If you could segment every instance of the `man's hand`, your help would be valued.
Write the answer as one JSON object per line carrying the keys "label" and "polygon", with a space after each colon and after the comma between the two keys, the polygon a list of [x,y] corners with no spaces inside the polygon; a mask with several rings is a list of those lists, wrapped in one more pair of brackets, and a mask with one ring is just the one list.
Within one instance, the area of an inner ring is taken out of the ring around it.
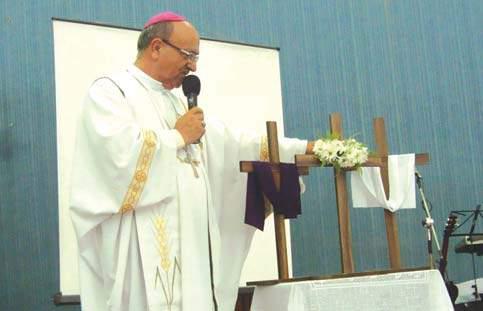
{"label": "man's hand", "polygon": [[313,150],[315,142],[316,141],[308,141],[306,150],[306,154],[313,154]]}
{"label": "man's hand", "polygon": [[203,136],[205,132],[205,128],[204,117],[202,109],[198,107],[194,107],[178,119],[175,125],[175,128],[182,136],[186,145],[191,144],[199,140]]}

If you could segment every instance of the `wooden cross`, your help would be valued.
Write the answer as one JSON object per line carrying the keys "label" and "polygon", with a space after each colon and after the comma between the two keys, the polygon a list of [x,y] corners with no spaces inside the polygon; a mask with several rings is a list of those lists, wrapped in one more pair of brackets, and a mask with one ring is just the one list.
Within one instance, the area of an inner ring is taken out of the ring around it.
{"label": "wooden cross", "polygon": [[[285,227],[285,216],[274,211],[274,220],[276,244],[278,274],[279,280],[285,280],[289,279],[288,266],[288,262]],[[279,166],[280,160],[279,153],[277,127],[276,122],[272,121],[266,121],[269,161],[272,169],[272,173],[277,191],[280,191],[280,173]],[[320,161],[313,155],[297,155],[296,159],[299,175],[308,175],[310,166],[321,166]],[[253,171],[253,166],[251,161],[240,161],[240,171],[249,173]],[[371,156],[363,166],[382,166],[380,159]],[[345,187],[336,187],[336,191],[340,188],[341,197],[343,197],[342,192],[346,193]],[[339,224],[346,222],[343,214],[339,213],[342,218],[342,223],[339,216]],[[350,254],[351,259],[353,254],[344,250],[343,254],[343,258],[347,257],[346,254]],[[345,181],[345,175],[338,176],[336,180],[341,178]],[[265,199],[266,210],[270,202]],[[350,238],[350,231],[349,234],[344,233],[344,237]],[[342,232],[346,232],[345,228]]]}
{"label": "wooden cross", "polygon": [[[342,273],[354,273],[354,263],[352,253],[352,247],[350,219],[346,180],[346,170],[334,170],[336,196],[338,216]],[[375,140],[377,148],[377,156],[368,160],[364,166],[380,166],[382,178],[386,199],[389,195],[388,158],[389,153],[385,129],[384,119],[380,117],[374,119],[373,124]],[[401,261],[396,214],[384,209],[384,213],[390,265],[391,269],[401,269]],[[320,167],[321,163],[314,155],[296,155],[296,163],[298,167],[308,168],[311,167]],[[336,134],[341,138],[343,137],[342,124],[342,120],[339,113],[334,113],[329,116],[331,133]],[[429,162],[429,155],[425,153],[423,154],[417,154],[415,161],[416,165],[421,165]]]}
{"label": "wooden cross", "polygon": [[[287,248],[285,228],[285,218],[283,214],[280,214],[274,211],[274,219],[276,243],[278,275],[280,279],[289,279]],[[277,191],[280,191],[280,173],[279,166],[280,160],[279,153],[277,129],[276,121],[266,121],[268,146],[269,158],[269,163],[271,163],[272,169],[272,173],[275,185]],[[252,162],[248,161],[240,161],[240,172],[252,172],[253,170]],[[268,200],[265,200],[265,204],[268,205]]]}
{"label": "wooden cross", "polygon": [[[334,176],[338,217],[342,273],[355,273],[352,252],[351,230],[346,178],[346,172],[352,169],[336,170],[334,167]],[[384,119],[379,117],[374,119],[373,125],[377,151],[377,156],[370,156],[364,167],[380,167],[386,198],[389,196],[388,161],[388,148],[385,130]],[[279,280],[289,279],[284,215],[274,212],[275,229],[277,256],[277,261]],[[401,269],[400,249],[396,216],[394,212],[384,210],[390,265],[392,270]],[[267,133],[269,157],[269,162],[272,166],[272,172],[276,189],[280,192],[280,178],[279,163],[280,163],[276,122],[271,121],[267,123]],[[322,163],[313,155],[295,155],[295,161],[300,175],[308,175],[310,167],[320,167]],[[343,137],[342,120],[339,113],[334,113],[329,116],[331,134],[336,134],[341,138]],[[253,172],[252,161],[240,161],[240,172]],[[418,166],[429,162],[429,154],[417,154],[415,161]],[[264,201],[268,204],[268,200]]]}

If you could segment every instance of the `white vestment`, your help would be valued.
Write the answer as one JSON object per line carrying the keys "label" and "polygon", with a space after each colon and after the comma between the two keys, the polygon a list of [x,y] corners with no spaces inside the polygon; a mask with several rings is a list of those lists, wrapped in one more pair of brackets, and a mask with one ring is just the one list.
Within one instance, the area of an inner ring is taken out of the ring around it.
{"label": "white vestment", "polygon": [[[73,166],[71,201],[71,213],[78,240],[81,301],[83,310],[172,310],[196,311],[214,310],[215,300],[219,311],[233,311],[236,300],[240,274],[255,229],[243,223],[246,195],[246,174],[239,172],[239,160],[259,160],[261,137],[231,130],[218,121],[208,122],[201,144],[178,149],[179,134],[173,129],[177,118],[187,110],[181,101],[155,81],[133,65],[126,70],[98,80],[91,87],[80,117]],[[281,161],[293,163],[293,155],[305,152],[306,141],[285,138],[280,141]]]}

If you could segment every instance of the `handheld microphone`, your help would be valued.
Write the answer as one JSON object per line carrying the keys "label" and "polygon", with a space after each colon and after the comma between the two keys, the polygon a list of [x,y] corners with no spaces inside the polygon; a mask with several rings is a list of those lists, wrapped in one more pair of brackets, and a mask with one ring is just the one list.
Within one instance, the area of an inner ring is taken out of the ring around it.
{"label": "handheld microphone", "polygon": [[188,109],[190,109],[197,106],[197,96],[199,95],[201,86],[200,83],[200,79],[195,75],[189,75],[184,78],[184,79],[182,83],[182,89],[184,94],[187,98],[188,105]]}
{"label": "handheld microphone", "polygon": [[[192,109],[192,108],[197,106],[197,96],[199,95],[201,86],[200,83],[200,79],[195,75],[189,75],[184,78],[184,79],[182,83],[182,89],[185,96],[187,97],[188,109]],[[199,139],[193,144],[199,144],[200,140]]]}

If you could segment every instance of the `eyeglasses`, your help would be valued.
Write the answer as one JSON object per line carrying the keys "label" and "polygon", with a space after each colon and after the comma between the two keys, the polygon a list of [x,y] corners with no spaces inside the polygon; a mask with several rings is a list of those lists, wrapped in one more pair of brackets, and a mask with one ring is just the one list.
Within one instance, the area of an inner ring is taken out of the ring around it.
{"label": "eyeglasses", "polygon": [[193,52],[188,51],[184,49],[178,47],[174,45],[168,41],[164,39],[162,39],[163,42],[169,46],[176,50],[181,54],[187,59],[190,61],[195,62],[197,62],[199,58],[199,55]]}

